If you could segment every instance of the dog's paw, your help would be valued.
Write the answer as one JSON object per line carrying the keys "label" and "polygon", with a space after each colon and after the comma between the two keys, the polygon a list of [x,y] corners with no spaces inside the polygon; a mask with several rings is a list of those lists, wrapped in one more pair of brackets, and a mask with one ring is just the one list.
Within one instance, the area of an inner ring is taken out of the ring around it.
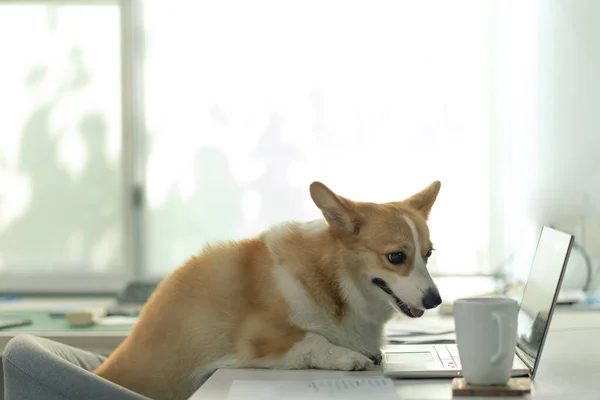
{"label": "dog's paw", "polygon": [[371,369],[373,369],[375,365],[373,361],[369,358],[357,352],[349,350],[341,354],[336,358],[338,359],[331,358],[332,365],[332,369],[336,369],[346,371],[361,371]]}
{"label": "dog's paw", "polygon": [[367,356],[372,360],[375,365],[381,365],[382,358],[382,354],[381,353],[377,353],[379,354],[369,355]]}
{"label": "dog's paw", "polygon": [[374,367],[374,361],[367,357],[357,352],[349,352],[339,360],[341,370],[350,371],[360,371],[370,369]]}

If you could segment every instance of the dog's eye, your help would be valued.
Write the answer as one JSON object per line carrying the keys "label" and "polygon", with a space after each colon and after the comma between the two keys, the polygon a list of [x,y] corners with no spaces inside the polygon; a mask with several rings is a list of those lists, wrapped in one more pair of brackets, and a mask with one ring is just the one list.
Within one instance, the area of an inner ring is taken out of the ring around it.
{"label": "dog's eye", "polygon": [[406,260],[406,258],[407,258],[405,253],[401,251],[402,252],[395,252],[387,254],[386,256],[389,262],[393,265],[399,265],[403,264]]}
{"label": "dog's eye", "polygon": [[430,258],[432,254],[434,249],[429,249],[427,253],[426,252],[426,257],[427,259]]}

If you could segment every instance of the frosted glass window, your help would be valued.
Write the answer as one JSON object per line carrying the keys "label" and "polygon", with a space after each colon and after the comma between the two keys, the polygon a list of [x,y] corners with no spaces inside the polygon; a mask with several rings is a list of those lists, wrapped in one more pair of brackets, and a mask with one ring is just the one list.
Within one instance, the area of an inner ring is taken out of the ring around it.
{"label": "frosted glass window", "polygon": [[165,275],[209,242],[246,237],[282,220],[319,218],[319,211],[311,202],[307,185],[319,179],[340,194],[356,200],[377,201],[401,200],[439,178],[444,185],[430,222],[437,251],[431,261],[431,270],[466,273],[480,271],[488,265],[489,232],[489,144],[488,25],[487,2],[477,1],[257,1],[146,1],[143,21],[146,31],[145,61],[146,167],[146,257],[148,274]]}
{"label": "frosted glass window", "polygon": [[77,271],[101,274],[123,270],[123,186],[121,162],[121,145],[120,14],[117,2],[107,2],[90,5],[61,3],[12,3],[0,5],[0,144],[0,274],[30,274],[34,272],[56,273]]}

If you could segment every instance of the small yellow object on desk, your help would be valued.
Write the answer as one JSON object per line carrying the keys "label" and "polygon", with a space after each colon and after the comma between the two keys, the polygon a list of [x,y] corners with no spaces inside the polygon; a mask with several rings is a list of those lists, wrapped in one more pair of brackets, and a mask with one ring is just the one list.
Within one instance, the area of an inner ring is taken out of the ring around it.
{"label": "small yellow object on desk", "polygon": [[68,312],[65,317],[69,325],[76,327],[82,327],[91,326],[97,324],[105,315],[105,310],[100,309],[98,310],[80,310]]}
{"label": "small yellow object on desk", "polygon": [[452,382],[452,390],[453,396],[473,396],[490,397],[513,396],[522,396],[531,393],[531,382],[530,378],[510,378],[506,385],[484,386],[479,386],[469,385],[464,378],[454,378]]}

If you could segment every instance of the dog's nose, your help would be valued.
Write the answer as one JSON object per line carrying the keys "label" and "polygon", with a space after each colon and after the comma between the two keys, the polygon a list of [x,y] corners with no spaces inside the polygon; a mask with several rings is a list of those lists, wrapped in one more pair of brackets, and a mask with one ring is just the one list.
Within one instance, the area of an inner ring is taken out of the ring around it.
{"label": "dog's nose", "polygon": [[442,303],[442,300],[437,290],[435,290],[430,288],[425,294],[422,299],[423,305],[426,309],[430,309],[434,308],[438,306]]}

